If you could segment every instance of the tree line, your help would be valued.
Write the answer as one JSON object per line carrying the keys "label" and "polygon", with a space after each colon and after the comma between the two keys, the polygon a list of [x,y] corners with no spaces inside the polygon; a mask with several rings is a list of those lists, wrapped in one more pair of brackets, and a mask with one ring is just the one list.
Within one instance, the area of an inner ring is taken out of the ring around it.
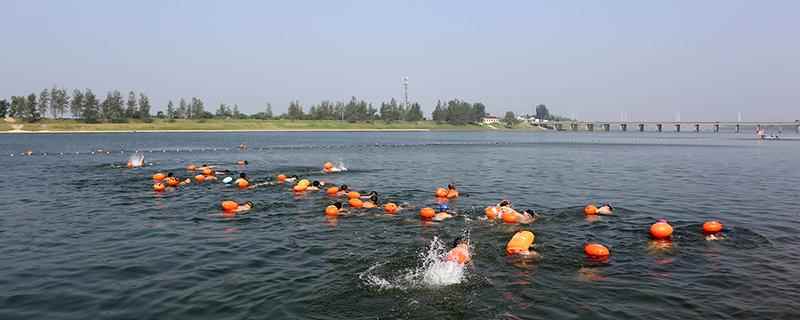
{"label": "tree line", "polygon": [[[399,121],[420,121],[425,120],[421,105],[416,102],[408,104],[399,103],[393,98],[387,102],[381,102],[377,108],[371,103],[352,97],[348,102],[325,100],[312,106],[306,111],[299,101],[291,101],[286,113],[274,117],[271,104],[267,103],[264,111],[249,115],[240,111],[238,104],[228,105],[223,103],[213,112],[206,111],[204,102],[199,98],[193,97],[189,99],[179,98],[177,105],[170,99],[165,109],[154,114],[156,118],[172,121],[179,119],[245,119],[336,120],[352,122],[381,121],[389,123]],[[149,122],[153,119],[150,100],[146,94],[130,91],[125,99],[119,90],[108,91],[104,99],[98,98],[91,89],[74,89],[70,95],[65,88],[52,87],[44,89],[38,94],[32,93],[26,96],[12,96],[9,103],[6,99],[0,100],[0,117],[10,116],[29,122],[35,122],[49,116],[54,119],[62,119],[67,112],[74,119],[89,123],[107,122],[118,123],[134,119]],[[483,117],[487,116],[485,104],[479,102],[473,103],[455,99],[446,102],[438,101],[432,113],[432,120],[441,123],[463,125],[480,123]],[[564,118],[549,114],[546,106],[540,104],[536,109],[536,117],[540,119],[559,120]],[[510,121],[514,118],[513,113],[508,112],[505,120]]]}

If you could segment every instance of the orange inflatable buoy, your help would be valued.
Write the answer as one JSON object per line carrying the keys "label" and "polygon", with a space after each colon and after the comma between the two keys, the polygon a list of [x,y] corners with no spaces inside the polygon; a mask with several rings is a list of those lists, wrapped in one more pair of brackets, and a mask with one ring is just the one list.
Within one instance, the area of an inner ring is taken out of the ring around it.
{"label": "orange inflatable buoy", "polygon": [[237,179],[236,183],[237,185],[240,189],[244,189],[248,187],[249,186],[249,182],[245,179],[243,179],[239,178],[241,179]]}
{"label": "orange inflatable buoy", "polygon": [[485,214],[487,218],[487,219],[492,220],[496,219],[498,214],[498,210],[497,207],[491,206],[492,207],[487,207],[485,210]]}
{"label": "orange inflatable buoy", "polygon": [[347,194],[347,195],[349,199],[351,199],[360,198],[360,193],[353,191],[352,191]]}
{"label": "orange inflatable buoy", "polygon": [[186,170],[191,171],[195,171],[197,169],[196,165],[192,164],[188,164],[190,165],[187,165]]}
{"label": "orange inflatable buoy", "polygon": [[174,177],[171,177],[166,179],[167,183],[167,185],[173,187],[178,186],[180,182],[179,181],[178,179]]}
{"label": "orange inflatable buoy", "polygon": [[300,180],[297,184],[298,185],[303,185],[308,186],[310,185],[310,181],[306,179],[304,179]]}
{"label": "orange inflatable buoy", "polygon": [[666,239],[672,236],[673,230],[672,226],[665,221],[659,221],[651,226],[650,231],[650,235],[655,239]]}
{"label": "orange inflatable buoy", "polygon": [[159,173],[161,172],[154,174],[152,177],[152,179],[156,181],[160,181],[167,177],[166,176],[164,173]]}
{"label": "orange inflatable buoy", "polygon": [[448,194],[448,190],[444,188],[437,188],[435,192],[435,196],[441,198],[447,198]]}
{"label": "orange inflatable buoy", "polygon": [[430,219],[434,217],[436,213],[435,214],[435,210],[429,207],[425,207],[420,210],[420,217],[424,219]]}
{"label": "orange inflatable buoy", "polygon": [[329,171],[333,168],[333,164],[330,162],[325,162],[323,166],[323,169]]}
{"label": "orange inflatable buoy", "polygon": [[201,174],[195,176],[195,180],[200,183],[205,181],[205,176]]}
{"label": "orange inflatable buoy", "polygon": [[285,175],[281,174],[277,176],[277,181],[281,183],[286,182],[284,181],[288,178]]}
{"label": "orange inflatable buoy", "polygon": [[155,183],[153,186],[153,190],[157,192],[160,192],[165,190],[165,185],[161,183]]}
{"label": "orange inflatable buoy", "polygon": [[299,184],[293,187],[293,191],[296,192],[303,192],[307,189],[307,185],[303,185]]}
{"label": "orange inflatable buoy", "polygon": [[211,176],[214,172],[210,169],[212,168],[205,168],[202,170],[202,174],[207,176]]}
{"label": "orange inflatable buoy", "polygon": [[326,190],[326,194],[330,196],[336,196],[339,190],[339,188],[337,187],[331,187]]}
{"label": "orange inflatable buoy", "polygon": [[388,203],[383,206],[385,213],[390,214],[394,214],[397,212],[398,208],[398,206],[394,203]]}
{"label": "orange inflatable buoy", "polygon": [[348,200],[348,204],[353,208],[359,208],[363,207],[363,202],[361,199],[357,198],[352,198]]}
{"label": "orange inflatable buoy", "polygon": [[469,253],[464,249],[460,247],[456,247],[449,252],[446,258],[447,261],[452,261],[462,265],[466,263],[470,260],[469,255]]}
{"label": "orange inflatable buoy", "polygon": [[235,210],[239,207],[239,204],[233,201],[228,201],[223,201],[221,204],[222,207],[224,211],[229,212],[231,212]]}
{"label": "orange inflatable buoy", "polygon": [[600,258],[607,257],[610,255],[609,250],[608,248],[600,244],[594,243],[589,243],[584,246],[584,251],[587,256],[596,258]]}
{"label": "orange inflatable buoy", "polygon": [[337,207],[333,205],[330,205],[325,208],[324,212],[326,216],[337,216],[339,212],[338,208]]}
{"label": "orange inflatable buoy", "polygon": [[703,232],[706,234],[715,234],[721,232],[723,229],[723,224],[720,222],[716,220],[711,220],[713,221],[706,221],[703,225]]}
{"label": "orange inflatable buoy", "polygon": [[505,223],[512,224],[517,223],[518,221],[518,215],[512,212],[504,212],[502,215],[502,219]]}
{"label": "orange inflatable buoy", "polygon": [[586,215],[595,215],[598,213],[598,209],[595,205],[591,204],[588,204],[584,209],[585,216]]}
{"label": "orange inflatable buoy", "polygon": [[519,231],[511,238],[506,247],[506,251],[508,255],[511,255],[528,253],[530,247],[533,243],[535,239],[535,235],[529,231]]}

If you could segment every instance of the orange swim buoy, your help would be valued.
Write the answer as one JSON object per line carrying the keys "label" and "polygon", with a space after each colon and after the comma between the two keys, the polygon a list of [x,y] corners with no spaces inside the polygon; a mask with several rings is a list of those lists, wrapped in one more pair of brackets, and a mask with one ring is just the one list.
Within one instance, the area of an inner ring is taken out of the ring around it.
{"label": "orange swim buoy", "polygon": [[528,253],[530,247],[533,243],[535,239],[535,235],[529,231],[521,231],[514,234],[507,244],[506,249],[507,254],[510,255],[521,254]]}
{"label": "orange swim buoy", "polygon": [[236,183],[237,185],[240,189],[244,189],[248,187],[250,185],[248,181],[245,179],[239,178],[241,179],[237,179]]}
{"label": "orange swim buoy", "polygon": [[165,185],[161,183],[155,183],[153,186],[153,190],[157,192],[161,192],[165,190]]}
{"label": "orange swim buoy", "polygon": [[363,206],[363,202],[361,199],[357,198],[352,198],[348,200],[348,204],[353,208],[362,208]]}
{"label": "orange swim buoy", "polygon": [[462,265],[466,263],[470,260],[469,255],[469,254],[466,249],[460,247],[456,247],[449,252],[446,258],[447,261],[452,261],[458,263]]}
{"label": "orange swim buoy", "polygon": [[293,191],[296,192],[302,192],[306,191],[307,187],[307,185],[298,184],[294,186],[293,187]]}
{"label": "orange swim buoy", "polygon": [[210,176],[214,173],[211,169],[212,168],[204,168],[202,171],[202,173],[203,175]]}
{"label": "orange swim buoy", "polygon": [[221,204],[221,206],[225,212],[231,212],[235,210],[239,207],[239,204],[237,202],[231,201],[227,200],[229,201],[223,201]]}
{"label": "orange swim buoy", "polygon": [[513,212],[504,212],[502,215],[502,219],[505,223],[512,224],[517,223],[518,221],[518,215]]}
{"label": "orange swim buoy", "polygon": [[329,171],[333,168],[333,164],[330,162],[325,162],[323,166],[323,169],[327,171]]}
{"label": "orange swim buoy", "polygon": [[170,177],[166,179],[166,181],[168,186],[174,187],[178,186],[180,182],[179,181],[177,178],[173,177]]}
{"label": "orange swim buoy", "polygon": [[156,181],[160,181],[167,177],[166,176],[164,173],[159,173],[161,172],[154,174],[152,177],[152,179]]}
{"label": "orange swim buoy", "polygon": [[388,203],[383,206],[385,213],[390,214],[394,214],[397,212],[398,208],[398,206],[394,203]]}
{"label": "orange swim buoy", "polygon": [[650,235],[655,239],[665,239],[669,238],[672,234],[673,230],[672,226],[665,221],[659,221],[651,226],[650,231]]}
{"label": "orange swim buoy", "polygon": [[326,190],[326,194],[330,196],[336,196],[339,191],[339,188],[337,187],[331,187]]}
{"label": "orange swim buoy", "polygon": [[459,192],[455,190],[448,190],[446,197],[452,199],[459,197]]}
{"label": "orange swim buoy", "polygon": [[439,198],[447,198],[448,193],[447,189],[443,188],[437,188],[435,191],[435,196]]}
{"label": "orange swim buoy", "polygon": [[195,180],[199,183],[201,183],[205,181],[205,176],[201,174],[195,176]]}
{"label": "orange swim buoy", "polygon": [[196,165],[192,164],[188,164],[190,165],[187,165],[186,170],[191,171],[195,171],[197,169]]}
{"label": "orange swim buoy", "polygon": [[424,219],[430,219],[434,217],[435,215],[436,214],[434,209],[429,207],[425,207],[420,210],[420,217]]}
{"label": "orange swim buoy", "polygon": [[584,251],[587,256],[595,258],[600,258],[609,257],[610,253],[608,248],[600,244],[594,243],[589,243],[584,246]]}
{"label": "orange swim buoy", "polygon": [[326,216],[337,216],[339,212],[338,208],[337,207],[333,205],[330,205],[325,208],[324,212]]}
{"label": "orange swim buoy", "polygon": [[347,194],[347,195],[349,199],[361,198],[360,197],[360,193],[359,193],[355,191],[352,191]]}
{"label": "orange swim buoy", "polygon": [[296,184],[301,185],[309,186],[310,185],[310,181],[306,179],[303,179],[301,180]]}
{"label": "orange swim buoy", "polygon": [[277,176],[277,180],[280,184],[281,183],[285,182],[287,178],[286,175],[280,174]]}
{"label": "orange swim buoy", "polygon": [[497,207],[492,206],[485,208],[485,214],[487,218],[487,219],[492,220],[496,219],[498,214],[498,210]]}
{"label": "orange swim buoy", "polygon": [[595,215],[598,213],[598,209],[595,205],[591,204],[588,204],[584,209],[585,216],[586,215]]}
{"label": "orange swim buoy", "polygon": [[720,222],[716,220],[711,220],[713,221],[706,221],[703,225],[703,232],[706,234],[715,234],[721,232],[723,229],[723,224]]}

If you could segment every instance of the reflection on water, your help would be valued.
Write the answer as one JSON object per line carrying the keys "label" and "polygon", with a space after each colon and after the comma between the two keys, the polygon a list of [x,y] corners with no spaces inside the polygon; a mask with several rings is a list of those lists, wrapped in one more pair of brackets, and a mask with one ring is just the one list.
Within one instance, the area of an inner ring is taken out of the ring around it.
{"label": "reflection on water", "polygon": [[[800,174],[794,160],[800,158],[800,144],[787,141],[752,141],[735,135],[627,133],[623,134],[545,133],[286,133],[32,135],[0,136],[1,149],[0,163],[11,178],[0,187],[0,269],[0,319],[166,318],[171,319],[310,318],[495,319],[499,318],[596,319],[646,318],[655,310],[670,310],[658,316],[665,319],[710,318],[798,318],[794,302],[800,300],[799,280],[796,195],[800,193]],[[363,194],[375,189],[386,200],[410,205],[393,216],[376,209],[338,218],[325,217],[322,210],[333,200],[323,193],[292,194],[285,185],[242,190],[216,182],[192,183],[168,192],[153,193],[151,175],[157,171],[184,176],[187,164],[214,164],[234,175],[244,171],[255,182],[274,181],[276,174],[297,175],[336,184],[347,184]],[[534,208],[542,217],[529,227],[489,222],[483,218],[483,207],[509,198],[517,208]],[[436,223],[419,221],[419,207],[434,205],[433,189],[448,183],[457,184],[462,197],[447,204],[459,217]],[[506,256],[505,245],[513,234],[523,229],[535,232],[537,260]],[[443,262],[448,243],[469,229],[474,261],[466,266]],[[647,230],[656,218],[667,218],[675,229],[671,241],[651,241]],[[599,198],[617,205],[612,216],[586,217],[582,206]],[[223,200],[257,203],[247,215],[224,216],[218,205]],[[714,218],[725,222],[724,240],[706,242],[701,223]],[[586,259],[582,247],[587,242],[602,243],[613,251],[607,262]],[[147,166],[129,171],[124,165],[139,149],[146,158]],[[320,165],[330,160],[349,171],[324,174]],[[33,148],[31,156],[18,155]]]}

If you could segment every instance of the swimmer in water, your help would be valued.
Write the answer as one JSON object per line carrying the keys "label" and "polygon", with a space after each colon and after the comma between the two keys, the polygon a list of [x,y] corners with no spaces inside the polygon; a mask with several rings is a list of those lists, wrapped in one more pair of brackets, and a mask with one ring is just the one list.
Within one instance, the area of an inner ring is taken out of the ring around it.
{"label": "swimmer in water", "polygon": [[469,245],[469,241],[462,238],[463,237],[459,237],[454,240],[453,244],[453,248],[449,251],[445,259],[447,261],[453,262],[463,266],[471,261],[471,257]]}
{"label": "swimmer in water", "polygon": [[522,213],[517,212],[516,210],[511,207],[511,202],[507,200],[504,200],[497,204],[498,212],[498,218],[502,218],[503,215],[507,214],[516,215],[517,217],[516,221],[521,224],[529,224],[534,222],[538,216],[533,210],[529,209],[526,210]]}
{"label": "swimmer in water", "polygon": [[291,183],[296,181],[300,178],[296,175],[292,175],[292,176],[286,178],[285,181],[285,182],[289,182]]}
{"label": "swimmer in water", "polygon": [[343,203],[341,201],[337,201],[331,204],[332,205],[336,207],[338,211],[338,215],[347,215],[350,213],[349,210],[343,207]]}
{"label": "swimmer in water", "polygon": [[320,182],[315,180],[315,181],[312,182],[310,186],[307,187],[305,191],[319,191],[322,186]]}
{"label": "swimmer in water", "polygon": [[250,163],[246,160],[240,160],[236,162],[238,163],[236,164],[241,165],[247,165]]}
{"label": "swimmer in water", "polygon": [[239,181],[244,181],[244,182],[249,184],[249,181],[247,180],[246,173],[243,172],[239,174],[239,178],[233,182],[238,185],[241,182]]}
{"label": "swimmer in water", "polygon": [[244,213],[250,211],[253,207],[254,209],[254,204],[252,201],[248,201],[243,204],[239,204],[239,206],[234,210],[229,213]]}
{"label": "swimmer in water", "polygon": [[457,198],[459,195],[459,193],[455,186],[452,183],[447,185],[448,189],[447,198]]}
{"label": "swimmer in water", "polygon": [[607,202],[597,208],[597,214],[604,215],[609,215],[613,214],[614,209],[610,203]]}
{"label": "swimmer in water", "polygon": [[339,186],[339,189],[336,195],[339,196],[343,196],[347,194],[350,190],[348,186],[345,184],[343,184]]}
{"label": "swimmer in water", "polygon": [[371,191],[366,197],[367,200],[363,202],[363,206],[361,207],[369,209],[378,207],[380,205],[378,197],[378,193],[375,191]]}
{"label": "swimmer in water", "polygon": [[446,219],[451,218],[454,216],[455,212],[450,211],[450,209],[447,204],[441,203],[438,207],[438,211],[432,219],[434,221],[442,221]]}
{"label": "swimmer in water", "polygon": [[181,181],[181,180],[174,176],[173,172],[168,172],[167,177],[163,180],[165,180],[165,184],[170,187],[174,187],[187,185],[191,183],[191,179],[187,178]]}

